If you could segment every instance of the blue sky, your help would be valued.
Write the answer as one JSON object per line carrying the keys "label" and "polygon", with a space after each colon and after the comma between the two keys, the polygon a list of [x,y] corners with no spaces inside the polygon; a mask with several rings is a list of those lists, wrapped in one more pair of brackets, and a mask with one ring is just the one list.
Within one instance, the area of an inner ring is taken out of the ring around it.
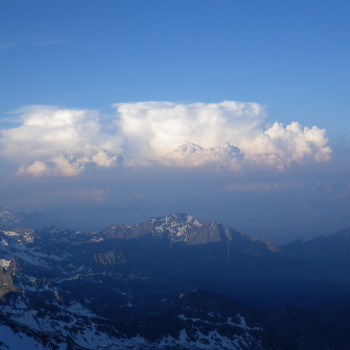
{"label": "blue sky", "polygon": [[[349,166],[350,25],[348,20],[350,5],[349,1],[209,1],[205,0],[111,1],[15,1],[0,1],[0,119],[1,205],[24,211],[39,210],[60,218],[68,218],[66,224],[99,225],[132,222],[174,211],[187,211],[204,219],[214,219],[246,232],[282,241],[301,236],[330,232],[350,224],[346,213],[350,203]],[[93,212],[101,219],[90,219]]]}

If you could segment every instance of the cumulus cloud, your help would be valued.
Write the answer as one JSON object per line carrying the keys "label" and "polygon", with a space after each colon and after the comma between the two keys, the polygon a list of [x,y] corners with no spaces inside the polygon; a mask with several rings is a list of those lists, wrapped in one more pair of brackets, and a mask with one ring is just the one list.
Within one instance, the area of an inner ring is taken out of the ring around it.
{"label": "cumulus cloud", "polygon": [[286,126],[276,122],[270,127],[266,127],[267,115],[266,108],[260,104],[229,101],[218,103],[207,103],[179,104],[167,102],[145,102],[120,104],[116,105],[119,117],[119,126],[125,143],[128,147],[124,150],[129,166],[139,163],[143,164],[145,160],[152,160],[165,165],[192,167],[214,164],[235,170],[239,170],[243,166],[265,166],[283,169],[295,163],[300,163],[306,160],[318,161],[329,161],[331,150],[327,145],[326,131],[315,126],[311,128],[303,127],[296,121]]}
{"label": "cumulus cloud", "polygon": [[87,164],[91,163],[101,167],[115,166],[120,155],[121,138],[115,134],[109,134],[102,131],[102,125],[98,113],[93,111],[68,109],[45,106],[30,106],[19,111],[21,125],[11,129],[1,130],[1,137],[0,142],[3,155],[23,164],[18,171],[19,175],[27,174],[37,177],[46,175],[67,176],[76,176],[82,172]]}
{"label": "cumulus cloud", "polygon": [[38,177],[51,175],[58,176],[69,177],[73,177],[79,175],[83,171],[85,167],[86,161],[81,161],[73,159],[63,155],[58,155],[47,161],[36,161],[29,165],[22,165],[19,169],[17,173],[19,175],[23,175],[28,174],[34,177]]}
{"label": "cumulus cloud", "polygon": [[166,154],[161,160],[162,163],[169,166],[193,168],[206,165],[221,169],[223,168],[227,168],[233,171],[237,171],[241,169],[241,163],[243,159],[243,156],[238,148],[233,146],[228,143],[223,144],[216,147],[204,148],[199,145],[188,142],[175,149],[175,150]]}
{"label": "cumulus cloud", "polygon": [[156,165],[185,168],[206,167],[230,171],[260,167],[268,167],[282,170],[295,164],[308,161],[322,162],[330,159],[331,150],[327,145],[328,141],[326,131],[315,126],[305,127],[295,121],[285,126],[280,123],[267,124],[267,111],[265,107],[257,103],[225,101],[218,103],[201,103],[183,104],[168,102],[149,102],[123,103],[115,105],[117,113],[110,125],[105,125],[98,112],[94,111],[61,108],[49,106],[31,106],[20,110],[20,125],[14,128],[0,130],[0,142],[2,155],[20,164],[18,174],[37,177],[50,175],[71,177],[79,175],[86,168],[87,164],[108,168],[120,164],[122,159],[127,167]]}

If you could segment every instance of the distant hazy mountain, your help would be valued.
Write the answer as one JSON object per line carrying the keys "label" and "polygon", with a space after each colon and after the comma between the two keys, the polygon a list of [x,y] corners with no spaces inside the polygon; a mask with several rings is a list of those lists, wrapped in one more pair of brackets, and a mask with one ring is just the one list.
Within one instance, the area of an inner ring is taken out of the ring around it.
{"label": "distant hazy mountain", "polygon": [[[308,312],[296,308],[278,312],[268,317],[264,313],[232,301],[229,297],[271,310],[290,304],[300,305],[317,301],[336,292],[340,293],[343,286],[349,287],[348,282],[330,270],[325,274],[321,267],[305,255],[282,249],[269,242],[243,234],[212,221],[201,222],[189,214],[174,214],[166,217],[154,218],[137,225],[111,226],[98,232],[63,230],[53,227],[37,230],[26,227],[4,227],[0,232],[0,349],[56,349],[194,349],[319,349],[344,349],[347,340],[324,330],[328,327]],[[16,222],[11,212],[3,211],[4,222]],[[303,327],[296,328],[299,322]]]}
{"label": "distant hazy mountain", "polygon": [[38,212],[33,212],[29,214],[26,214],[22,212],[16,212],[8,210],[0,206],[0,228],[8,228],[22,226],[26,226],[36,228],[43,227],[52,224],[46,216]]}
{"label": "distant hazy mountain", "polygon": [[0,223],[1,227],[8,227],[19,226],[25,215],[26,214],[20,213],[15,213],[0,207]]}

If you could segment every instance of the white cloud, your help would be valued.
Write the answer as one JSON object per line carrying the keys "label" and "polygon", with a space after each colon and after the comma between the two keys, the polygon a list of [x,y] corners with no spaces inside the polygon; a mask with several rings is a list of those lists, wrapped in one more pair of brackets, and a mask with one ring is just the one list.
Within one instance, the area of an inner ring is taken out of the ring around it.
{"label": "white cloud", "polygon": [[116,119],[109,125],[105,125],[96,111],[60,108],[49,106],[30,106],[19,111],[21,123],[18,127],[0,130],[0,142],[2,155],[20,164],[18,175],[26,174],[37,177],[53,175],[71,177],[76,176],[85,170],[87,164],[108,168],[118,164],[122,158],[126,167],[158,165],[184,168],[207,167],[230,171],[260,167],[284,169],[294,164],[308,161],[321,162],[329,160],[331,152],[325,130],[316,127],[302,127],[297,121],[285,126],[277,122],[267,127],[267,112],[265,107],[259,104],[228,101],[219,103],[203,103],[181,104],[169,102],[152,102],[122,103],[116,105],[117,113]]}
{"label": "white cloud", "polygon": [[27,174],[37,177],[46,175],[67,176],[75,176],[85,169],[86,164],[93,163],[97,166],[108,167],[115,165],[119,157],[121,140],[118,136],[106,133],[101,130],[102,126],[98,113],[93,111],[66,109],[44,106],[30,106],[19,111],[21,123],[18,127],[1,131],[1,137],[0,141],[3,155],[23,164],[19,169],[18,174]]}
{"label": "white cloud", "polygon": [[49,173],[49,169],[47,165],[44,162],[40,161],[35,161],[34,163],[28,166],[22,165],[19,169],[17,173],[20,175],[26,174],[26,173],[34,177],[40,177],[48,174]]}
{"label": "white cloud", "polygon": [[168,153],[161,160],[162,163],[169,166],[193,168],[201,166],[207,166],[221,169],[224,168],[234,171],[239,171],[241,168],[241,164],[243,157],[238,148],[233,146],[228,143],[209,148],[204,148],[196,144],[190,143],[185,143],[173,151]]}
{"label": "white cloud", "polygon": [[73,177],[78,175],[84,170],[86,162],[81,161],[62,155],[58,155],[47,161],[36,161],[28,166],[22,165],[19,169],[17,173],[19,175],[23,175],[28,174],[34,177],[38,177],[50,175],[68,177]]}
{"label": "white cloud", "polygon": [[115,154],[107,152],[103,150],[101,150],[101,151],[95,154],[91,157],[92,161],[92,162],[101,167],[109,167],[114,166],[119,158],[119,156]]}
{"label": "white cloud", "polygon": [[276,122],[270,127],[265,126],[267,117],[266,108],[256,103],[248,103],[228,101],[219,103],[207,103],[179,104],[167,102],[146,102],[118,104],[119,124],[124,141],[128,147],[123,149],[128,165],[144,164],[145,160],[151,160],[169,166],[193,167],[212,164],[238,170],[243,166],[264,166],[284,169],[294,163],[300,163],[306,160],[310,160],[318,162],[329,160],[331,151],[327,144],[326,131],[315,126],[311,128],[303,127],[296,121],[286,126]]}
{"label": "white cloud", "polygon": [[232,139],[240,139],[240,134],[254,131],[265,119],[265,108],[257,103],[245,103],[229,101],[218,103],[209,103],[177,104],[169,102],[145,102],[120,104],[116,105],[120,119],[120,125],[123,137],[131,144],[136,151],[136,156],[143,156],[156,159],[160,156],[173,151],[178,147],[188,142],[200,145],[205,148],[215,147]]}

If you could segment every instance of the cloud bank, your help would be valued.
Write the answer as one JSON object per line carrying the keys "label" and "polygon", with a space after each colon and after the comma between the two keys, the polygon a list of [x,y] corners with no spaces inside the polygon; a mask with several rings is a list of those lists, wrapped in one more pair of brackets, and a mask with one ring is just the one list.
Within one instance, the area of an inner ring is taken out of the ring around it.
{"label": "cloud bank", "polygon": [[229,101],[218,103],[208,103],[178,104],[167,102],[150,102],[128,103],[116,105],[119,117],[119,124],[122,136],[126,142],[125,154],[128,155],[129,164],[133,164],[147,160],[153,160],[165,165],[192,167],[214,164],[236,170],[246,165],[254,166],[259,165],[283,169],[293,164],[309,160],[319,162],[329,160],[331,151],[327,144],[326,131],[315,126],[311,128],[303,127],[297,122],[293,122],[285,127],[280,123],[274,122],[271,127],[266,127],[267,115],[266,108],[256,103],[248,103]]}
{"label": "cloud bank", "polygon": [[109,167],[116,164],[119,157],[121,140],[119,136],[103,132],[101,123],[98,113],[84,110],[62,109],[50,106],[30,106],[20,110],[20,126],[11,129],[1,130],[0,146],[3,156],[10,158],[14,161],[22,164],[18,170],[18,174],[28,174],[35,177],[47,175],[66,176],[76,176],[84,170],[87,164],[93,164],[100,167]]}
{"label": "cloud bank", "polygon": [[229,101],[218,103],[201,103],[183,104],[168,102],[144,102],[115,104],[116,114],[107,126],[97,111],[66,109],[49,106],[31,106],[20,109],[20,126],[0,131],[1,155],[19,164],[18,174],[36,176],[77,176],[89,165],[108,168],[120,165],[122,160],[125,167],[155,166],[190,168],[211,168],[235,172],[244,169],[254,169],[263,167],[283,170],[296,164],[307,162],[324,162],[330,159],[331,150],[327,145],[328,141],[325,130],[316,126],[308,127],[293,122],[285,126],[277,122],[268,124],[266,108],[258,103],[248,103]]}

